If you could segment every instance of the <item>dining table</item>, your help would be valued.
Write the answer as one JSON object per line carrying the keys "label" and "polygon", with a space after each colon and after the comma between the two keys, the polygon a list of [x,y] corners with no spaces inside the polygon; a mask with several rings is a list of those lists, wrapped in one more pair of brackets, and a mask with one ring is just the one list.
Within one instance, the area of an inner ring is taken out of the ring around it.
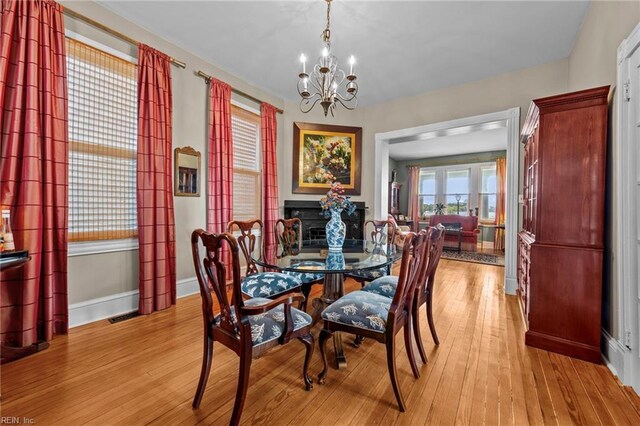
{"label": "dining table", "polygon": [[[340,250],[329,249],[327,241],[323,239],[316,240],[303,240],[289,253],[282,253],[273,259],[268,260],[260,256],[253,257],[254,261],[263,268],[286,272],[323,274],[323,290],[322,295],[312,301],[313,312],[312,316],[314,324],[320,320],[322,311],[329,305],[345,294],[344,280],[346,274],[385,268],[389,270],[391,265],[402,256],[402,250],[393,243],[382,243],[378,241],[351,239],[346,240]],[[337,332],[333,337],[336,368],[346,367],[347,363],[343,348],[341,333]]]}

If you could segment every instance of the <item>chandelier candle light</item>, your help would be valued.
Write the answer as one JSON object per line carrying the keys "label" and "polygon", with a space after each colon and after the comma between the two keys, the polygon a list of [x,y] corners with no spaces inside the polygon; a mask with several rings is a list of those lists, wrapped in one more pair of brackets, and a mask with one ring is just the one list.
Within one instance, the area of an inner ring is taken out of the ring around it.
{"label": "chandelier candle light", "polygon": [[[351,56],[349,61],[350,65],[350,71],[348,75],[342,70],[337,67],[337,58],[331,53],[330,32],[330,14],[331,0],[325,0],[327,4],[327,22],[326,27],[321,36],[325,45],[321,56],[308,74],[306,68],[306,57],[303,53],[300,57],[302,65],[302,71],[299,75],[297,88],[301,97],[300,108],[303,113],[308,113],[319,101],[323,108],[325,117],[330,110],[333,117],[333,111],[338,103],[350,110],[355,109],[358,102],[357,97],[358,87],[354,71],[355,65],[355,56]],[[346,79],[345,88],[346,92],[344,95],[339,92]]]}

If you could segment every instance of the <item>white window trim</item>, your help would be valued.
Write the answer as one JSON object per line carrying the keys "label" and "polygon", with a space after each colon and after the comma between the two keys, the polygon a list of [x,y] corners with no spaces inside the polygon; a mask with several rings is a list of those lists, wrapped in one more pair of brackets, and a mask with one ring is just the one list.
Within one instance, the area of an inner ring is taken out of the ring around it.
{"label": "white window trim", "polygon": [[[428,172],[435,172],[436,176],[436,203],[441,203],[446,205],[446,196],[447,192],[446,185],[446,171],[458,171],[469,170],[469,186],[468,201],[469,205],[479,205],[479,191],[481,184],[481,169],[488,167],[495,167],[495,161],[490,162],[485,162],[461,164],[448,165],[428,167],[420,167],[421,171]],[[479,222],[484,223],[494,223],[490,220],[481,220],[479,217]]]}
{"label": "white window trim", "polygon": [[68,245],[68,257],[98,254],[116,252],[138,250],[138,238],[128,238],[126,239],[104,240],[90,241],[70,242]]}
{"label": "white window trim", "polygon": [[[138,250],[139,246],[138,238],[128,238],[124,239],[105,240],[68,242],[68,257],[127,251]],[[138,59],[128,55],[96,41],[66,29],[65,36],[81,42],[124,60],[136,64]]]}

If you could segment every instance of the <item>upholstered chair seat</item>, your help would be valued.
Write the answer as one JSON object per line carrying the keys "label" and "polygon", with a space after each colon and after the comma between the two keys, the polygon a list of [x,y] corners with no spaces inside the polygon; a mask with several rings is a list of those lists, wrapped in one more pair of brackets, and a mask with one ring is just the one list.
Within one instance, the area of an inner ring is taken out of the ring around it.
{"label": "upholstered chair seat", "polygon": [[306,284],[318,281],[323,279],[324,275],[325,274],[314,272],[313,267],[317,267],[322,269],[325,268],[325,264],[321,262],[313,261],[300,261],[291,266],[298,268],[301,267],[309,267],[309,272],[302,272],[284,271],[283,273],[287,275],[292,276],[299,280],[302,284]]}
{"label": "upholstered chair seat", "polygon": [[[285,320],[284,305],[279,305],[274,308],[264,313],[247,316],[251,327],[251,336],[253,347],[258,346],[280,338],[284,332]],[[312,324],[312,317],[306,313],[292,307],[291,311],[293,323],[293,330],[296,331],[304,327]],[[267,304],[272,300],[264,298],[257,297],[255,298],[243,301],[245,306],[259,306]],[[235,312],[235,307],[231,306],[231,314],[233,322],[237,324],[237,318]],[[219,322],[219,315],[215,319],[216,323]]]}
{"label": "upholstered chair seat", "polygon": [[361,280],[367,282],[369,282],[381,277],[388,275],[388,267],[384,267],[376,269],[357,271],[358,272],[346,274],[349,276],[357,280]]}
{"label": "upholstered chair seat", "polygon": [[242,293],[252,298],[259,297],[272,298],[285,293],[290,292],[301,287],[301,283],[296,277],[282,273],[276,272],[264,272],[246,276],[241,283],[241,287]]}
{"label": "upholstered chair seat", "polygon": [[367,292],[374,293],[385,297],[392,298],[395,294],[397,287],[398,280],[398,276],[387,275],[376,279],[372,281],[363,287],[361,291]]}
{"label": "upholstered chair seat", "polygon": [[386,330],[386,323],[392,298],[385,297],[375,293],[360,291],[355,291],[340,298],[324,310],[321,315],[324,320],[343,324],[382,333]]}

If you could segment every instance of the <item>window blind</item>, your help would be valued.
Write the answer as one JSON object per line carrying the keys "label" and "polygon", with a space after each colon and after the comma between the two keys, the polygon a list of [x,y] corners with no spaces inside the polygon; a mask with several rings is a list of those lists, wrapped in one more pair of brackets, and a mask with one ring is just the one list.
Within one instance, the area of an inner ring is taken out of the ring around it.
{"label": "window blind", "polygon": [[260,137],[261,117],[238,106],[232,105],[231,113],[233,146],[234,150],[233,213],[234,220],[248,220],[262,217],[262,187],[261,182]]}
{"label": "window blind", "polygon": [[129,238],[137,236],[136,187],[137,123],[137,68],[134,64],[73,39],[67,38],[67,62],[69,111],[69,241],[87,241]]}

